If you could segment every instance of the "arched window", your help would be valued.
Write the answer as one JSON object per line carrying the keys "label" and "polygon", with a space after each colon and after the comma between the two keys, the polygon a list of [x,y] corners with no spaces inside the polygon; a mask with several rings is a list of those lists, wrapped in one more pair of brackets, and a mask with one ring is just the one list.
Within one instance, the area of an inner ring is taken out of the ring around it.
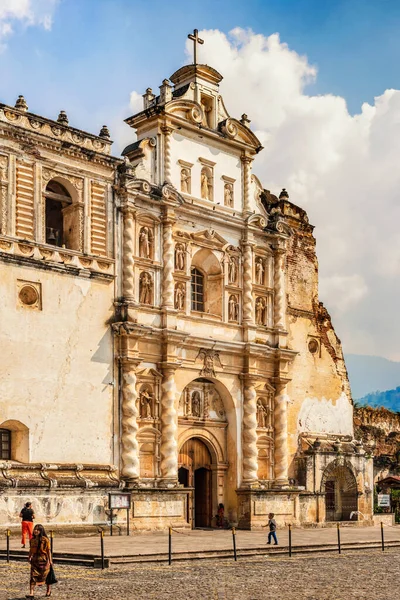
{"label": "arched window", "polygon": [[4,429],[0,429],[0,459],[5,460],[11,460],[11,431]]}
{"label": "arched window", "polygon": [[202,273],[194,266],[191,270],[191,304],[192,310],[197,311],[204,312],[204,277]]}
{"label": "arched window", "polygon": [[67,227],[65,209],[72,204],[72,198],[66,189],[58,182],[53,180],[48,183],[44,194],[45,198],[45,231],[46,243],[61,247],[64,246],[70,249],[69,238],[69,231]]}

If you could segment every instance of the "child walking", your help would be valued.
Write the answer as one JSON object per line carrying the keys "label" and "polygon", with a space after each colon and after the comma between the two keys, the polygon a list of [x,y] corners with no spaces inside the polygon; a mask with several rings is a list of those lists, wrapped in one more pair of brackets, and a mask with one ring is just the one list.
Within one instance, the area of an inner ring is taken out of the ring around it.
{"label": "child walking", "polygon": [[277,535],[276,534],[277,524],[274,518],[274,513],[269,513],[268,517],[269,519],[267,526],[269,527],[268,539],[267,544],[271,544],[271,540],[273,537],[274,541],[274,545],[278,545]]}

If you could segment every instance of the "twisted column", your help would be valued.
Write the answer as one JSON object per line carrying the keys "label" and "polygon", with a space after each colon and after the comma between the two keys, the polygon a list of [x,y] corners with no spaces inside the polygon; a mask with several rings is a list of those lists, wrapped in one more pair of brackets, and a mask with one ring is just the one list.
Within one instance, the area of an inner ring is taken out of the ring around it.
{"label": "twisted column", "polygon": [[135,242],[135,226],[134,211],[131,209],[126,207],[123,212],[123,265],[122,269],[123,283],[123,295],[125,299],[132,300],[134,299],[134,264]]}
{"label": "twisted column", "polygon": [[253,288],[252,281],[253,277],[252,254],[252,245],[246,241],[243,246],[243,323],[248,324],[253,323]]}
{"label": "twisted column", "polygon": [[243,167],[243,212],[251,212],[250,198],[251,180],[251,167],[252,159],[247,156],[242,156],[241,159]]}
{"label": "twisted column", "polygon": [[121,437],[121,455],[122,467],[121,474],[124,479],[138,479],[140,475],[139,446],[137,439],[138,426],[137,419],[139,415],[137,406],[136,375],[135,370],[137,365],[129,362],[123,363],[122,382],[122,404],[121,408],[122,416],[121,424],[122,428]]}
{"label": "twisted column", "polygon": [[285,263],[284,250],[278,249],[275,254],[274,271],[274,327],[278,329],[285,329]]}
{"label": "twisted column", "polygon": [[256,393],[253,381],[246,377],[244,387],[243,412],[243,484],[249,484],[257,482],[258,478],[258,460],[257,437],[257,416]]}
{"label": "twisted column", "polygon": [[286,384],[278,384],[276,387],[276,393],[274,401],[274,471],[275,483],[279,485],[288,485],[288,451],[287,440],[288,436],[287,431],[287,403]]}
{"label": "twisted column", "polygon": [[178,418],[175,403],[176,388],[174,374],[176,369],[168,367],[163,369],[163,379],[161,389],[161,447],[160,451],[161,455],[161,476],[163,480],[176,481],[178,476],[178,452],[177,437],[178,427],[177,422]]}
{"label": "twisted column", "polygon": [[166,217],[163,223],[163,268],[162,291],[162,303],[164,307],[174,308],[174,279],[173,275],[174,271],[174,246],[172,234],[172,229],[174,221],[170,218]]}
{"label": "twisted column", "polygon": [[171,183],[171,157],[170,136],[173,131],[171,127],[165,126],[161,129],[164,135],[164,181],[170,183]]}

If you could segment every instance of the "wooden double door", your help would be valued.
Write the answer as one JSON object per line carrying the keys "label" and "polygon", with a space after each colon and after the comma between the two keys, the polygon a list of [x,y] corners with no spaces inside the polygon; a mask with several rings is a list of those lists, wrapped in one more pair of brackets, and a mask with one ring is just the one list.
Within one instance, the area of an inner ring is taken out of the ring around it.
{"label": "wooden double door", "polygon": [[212,460],[211,455],[207,447],[201,439],[193,438],[183,444],[179,453],[179,469],[178,474],[180,483],[187,487],[193,488],[192,492],[188,496],[187,514],[188,520],[194,527],[210,527],[212,516]]}

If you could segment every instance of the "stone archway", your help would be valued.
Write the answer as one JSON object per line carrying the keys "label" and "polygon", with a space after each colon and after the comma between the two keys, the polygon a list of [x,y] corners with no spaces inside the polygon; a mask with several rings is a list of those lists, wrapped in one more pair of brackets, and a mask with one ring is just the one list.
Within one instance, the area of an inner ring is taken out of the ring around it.
{"label": "stone archway", "polygon": [[[350,520],[351,513],[357,513],[358,507],[358,501],[357,484],[355,476],[350,466],[343,462],[338,460],[329,464],[326,468],[323,475],[321,486],[321,490],[325,497],[325,521],[345,521]],[[358,514],[355,514],[356,519]]]}

